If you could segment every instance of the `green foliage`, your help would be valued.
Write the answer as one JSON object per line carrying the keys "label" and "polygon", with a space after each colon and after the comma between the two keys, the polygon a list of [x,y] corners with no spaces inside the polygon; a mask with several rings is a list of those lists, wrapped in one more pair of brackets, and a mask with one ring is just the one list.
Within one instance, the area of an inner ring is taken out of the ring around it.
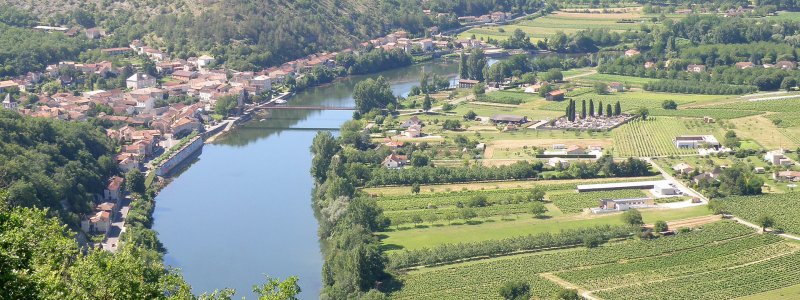
{"label": "green foliage", "polygon": [[622,219],[625,224],[628,224],[632,226],[640,226],[644,224],[641,214],[638,210],[634,209],[630,209],[622,214]]}
{"label": "green foliage", "polygon": [[654,225],[654,230],[657,232],[664,232],[669,230],[669,228],[667,222],[662,220],[658,220],[660,221],[656,221]]}
{"label": "green foliage", "polygon": [[533,202],[530,207],[529,209],[530,213],[534,215],[534,217],[539,218],[541,218],[547,211],[546,207],[540,202]]}
{"label": "green foliage", "polygon": [[543,81],[556,82],[561,82],[563,79],[563,74],[561,70],[561,69],[556,68],[552,68],[545,73],[543,77]]}
{"label": "green foliage", "polygon": [[366,113],[374,109],[381,109],[386,108],[388,104],[396,104],[396,99],[391,90],[390,86],[382,76],[380,76],[376,79],[371,78],[358,82],[354,88],[353,97],[359,112]]}
{"label": "green foliage", "polygon": [[796,234],[800,234],[800,210],[796,204],[799,194],[795,192],[783,194],[768,194],[757,196],[730,196],[716,200],[718,203],[723,204],[726,211],[748,221],[756,223],[760,225],[761,218],[767,217],[773,221],[770,227],[780,228],[789,233]]}
{"label": "green foliage", "polygon": [[608,92],[608,85],[602,82],[596,82],[594,85],[594,89],[595,93],[600,95],[607,94]]}
{"label": "green foliage", "polygon": [[442,129],[447,130],[457,130],[461,128],[461,122],[457,120],[451,119],[446,119],[442,125]]}
{"label": "green foliage", "polygon": [[641,198],[646,196],[641,190],[616,190],[614,191],[605,191],[593,192],[558,194],[549,196],[549,200],[553,202],[563,213],[577,213],[582,212],[585,208],[598,207],[600,199],[613,199],[636,198]]}
{"label": "green foliage", "polygon": [[664,100],[662,103],[661,107],[664,109],[671,110],[675,110],[678,108],[678,104],[673,100]]}
{"label": "green foliage", "polygon": [[0,183],[4,183],[7,190],[6,202],[11,207],[16,206],[53,208],[55,213],[61,213],[65,217],[71,214],[62,210],[62,205],[58,202],[65,198],[75,213],[89,212],[92,206],[92,193],[102,193],[109,175],[116,172],[116,166],[108,160],[112,153],[113,147],[102,129],[87,123],[58,121],[49,119],[24,117],[12,111],[2,110],[0,114]]}
{"label": "green foliage", "polygon": [[297,296],[301,291],[301,290],[298,284],[298,277],[292,276],[282,281],[279,279],[266,276],[266,283],[260,286],[253,286],[253,292],[259,295],[259,300],[297,300]]}
{"label": "green foliage", "polygon": [[144,193],[146,188],[144,182],[145,179],[143,174],[138,170],[134,169],[129,171],[129,172],[125,174],[126,188],[131,192],[142,194]]}
{"label": "green foliage", "polygon": [[[707,94],[734,95],[756,92],[756,87],[741,85],[732,85],[713,82],[703,82],[684,80],[674,80],[665,79],[648,83],[643,85],[644,90],[649,91],[677,93],[692,94]],[[775,88],[765,87],[759,90],[771,90]]]}
{"label": "green foliage", "polygon": [[521,281],[508,281],[500,288],[499,293],[502,298],[508,300],[526,300],[530,298],[530,286],[527,282]]}
{"label": "green foliage", "polygon": [[229,115],[238,104],[238,95],[226,95],[217,99],[216,103],[214,107],[214,112],[225,117]]}
{"label": "green foliage", "polygon": [[[71,39],[60,33],[47,33],[27,28],[13,27],[0,22],[0,49],[4,49],[0,53],[0,76],[19,76],[31,71],[43,71],[47,64],[57,63],[59,61],[77,58],[78,54],[89,47],[90,43],[84,39]],[[30,21],[20,21],[26,23]]]}

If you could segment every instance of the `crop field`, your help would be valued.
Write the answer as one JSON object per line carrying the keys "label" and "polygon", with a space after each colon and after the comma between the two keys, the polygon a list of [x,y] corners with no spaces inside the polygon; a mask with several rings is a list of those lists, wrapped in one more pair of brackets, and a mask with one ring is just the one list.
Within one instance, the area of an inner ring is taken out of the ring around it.
{"label": "crop field", "polygon": [[[581,100],[594,100],[595,104],[598,105],[598,101],[602,101],[604,105],[609,104],[613,104],[619,101],[622,107],[622,110],[627,112],[634,111],[640,107],[646,107],[649,109],[660,109],[664,100],[672,100],[679,104],[679,108],[682,105],[698,103],[706,103],[718,101],[730,97],[723,95],[696,95],[652,92],[644,91],[627,91],[627,92],[599,95],[593,92],[581,95],[573,98],[580,104]],[[566,100],[558,102],[549,102],[541,107],[541,109],[558,111],[563,112],[568,104]]]}
{"label": "crop field", "polygon": [[768,112],[788,112],[786,111],[800,112],[800,98],[792,98],[788,99],[755,101],[745,101],[728,103],[710,106],[704,108],[719,109],[746,110]]}
{"label": "crop field", "polygon": [[759,196],[737,196],[724,198],[723,200],[728,210],[735,215],[743,219],[754,222],[759,218],[763,216],[769,216],[775,220],[775,228],[780,228],[789,233],[800,234],[800,193],[794,192],[795,193],[775,194],[767,194]]}
{"label": "crop field", "polygon": [[490,38],[500,40],[505,40],[518,28],[527,34],[533,42],[552,36],[558,32],[562,32],[568,34],[587,29],[606,29],[621,32],[627,30],[637,30],[643,21],[640,12],[636,11],[632,11],[627,13],[580,13],[558,12],[531,20],[526,20],[513,24],[497,26],[485,26],[470,29],[458,35],[459,38],[468,38],[474,34],[477,38]]}
{"label": "crop field", "polygon": [[631,87],[641,87],[643,84],[659,80],[658,79],[648,78],[643,77],[629,76],[610,74],[603,74],[597,73],[592,75],[582,76],[572,80],[578,82],[602,82],[606,83],[615,82],[619,82],[624,84],[626,88]]}
{"label": "crop field", "polygon": [[770,149],[774,149],[786,147],[791,147],[800,145],[799,143],[783,133],[788,131],[784,128],[778,128],[772,121],[765,117],[759,115],[755,116],[733,119],[728,122],[734,125],[738,136],[744,138],[755,140],[764,147]]}
{"label": "crop field", "polygon": [[607,191],[595,192],[579,193],[575,192],[561,193],[549,196],[548,199],[552,202],[564,213],[580,213],[586,208],[597,207],[600,200],[605,199],[641,198],[646,196],[646,194],[639,190],[618,190],[616,191]]}
{"label": "crop field", "polygon": [[605,299],[728,299],[799,284],[800,270],[796,266],[800,261],[797,245],[786,243],[776,236],[755,234],[750,228],[726,220],[705,225],[702,229],[652,240],[634,240],[606,245],[593,249],[578,248],[489,259],[413,271],[401,277],[404,284],[401,290],[390,295],[395,299],[497,299],[500,284],[513,278],[527,281],[531,285],[533,298],[548,298],[558,289],[549,278],[561,279],[583,291],[590,291]]}
{"label": "crop field", "polygon": [[672,142],[675,137],[679,135],[694,134],[708,134],[715,135],[720,128],[714,124],[706,124],[697,119],[681,119],[666,117],[651,117],[646,121],[637,120],[626,124],[612,131],[615,141],[614,155],[625,157],[638,157],[661,156],[691,154],[697,154],[697,149],[678,149]]}
{"label": "crop field", "polygon": [[722,109],[685,109],[669,110],[656,108],[656,109],[649,109],[650,114],[654,116],[665,116],[682,117],[701,118],[708,116],[720,120],[724,120],[740,118],[761,114],[763,112],[738,110]]}

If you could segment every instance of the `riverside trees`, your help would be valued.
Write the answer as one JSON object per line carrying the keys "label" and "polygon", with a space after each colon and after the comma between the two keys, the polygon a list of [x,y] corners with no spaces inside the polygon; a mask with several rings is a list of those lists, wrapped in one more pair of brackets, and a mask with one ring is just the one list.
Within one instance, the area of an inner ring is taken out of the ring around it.
{"label": "riverside trees", "polygon": [[376,79],[369,78],[358,83],[354,86],[353,96],[357,108],[360,113],[366,113],[374,109],[384,109],[390,104],[396,105],[396,98],[392,93],[392,91],[388,83],[384,77],[380,76]]}

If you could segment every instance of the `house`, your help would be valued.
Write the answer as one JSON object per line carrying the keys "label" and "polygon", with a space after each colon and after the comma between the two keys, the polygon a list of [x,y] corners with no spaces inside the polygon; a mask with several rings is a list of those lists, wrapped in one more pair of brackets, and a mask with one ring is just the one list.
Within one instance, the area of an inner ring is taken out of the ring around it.
{"label": "house", "polygon": [[116,160],[121,171],[126,173],[132,170],[141,170],[141,164],[137,155],[133,153],[123,153],[116,156]]}
{"label": "house", "polygon": [[800,172],[796,171],[781,171],[773,174],[773,179],[778,180],[793,181],[798,182],[796,181],[800,181]]}
{"label": "house", "polygon": [[104,192],[104,199],[115,202],[119,201],[122,197],[122,186],[124,182],[123,177],[115,176],[110,179],[108,184]]}
{"label": "house", "polygon": [[735,65],[736,68],[741,69],[746,69],[754,67],[754,64],[751,62],[737,62]]}
{"label": "house", "polygon": [[259,91],[264,91],[273,89],[272,88],[272,78],[266,75],[259,75],[250,80],[250,85],[254,87]]}
{"label": "house", "polygon": [[154,87],[156,86],[156,79],[152,76],[148,74],[140,73],[136,73],[129,77],[126,81],[126,87],[133,90]]}
{"label": "house", "polygon": [[199,57],[198,56],[196,63],[198,68],[204,67],[209,65],[213,63],[215,61],[214,57],[207,55],[203,55]]}
{"label": "house", "polygon": [[594,213],[605,211],[626,211],[630,209],[637,208],[642,208],[653,207],[655,204],[654,199],[650,198],[631,198],[627,199],[604,199],[600,200],[599,206],[599,210]]}
{"label": "house", "polygon": [[704,116],[703,118],[703,122],[706,123],[715,123],[715,118],[708,116]]}
{"label": "house", "polygon": [[563,91],[559,90],[549,92],[546,96],[546,100],[549,101],[560,101],[564,100],[565,93]]}
{"label": "house", "polygon": [[408,128],[414,126],[420,126],[420,127],[424,126],[424,123],[416,116],[412,116],[411,118],[405,121],[400,125],[402,129],[403,128]]}
{"label": "house", "polygon": [[672,167],[672,169],[676,172],[676,173],[684,175],[692,173],[694,170],[694,168],[688,164],[683,162],[682,162]]}
{"label": "house", "polygon": [[708,181],[713,180],[713,178],[710,174],[706,173],[702,173],[693,177],[692,180],[694,183],[698,184],[703,181]]}
{"label": "house", "polygon": [[420,125],[413,125],[409,127],[403,132],[403,135],[409,138],[416,138],[421,136],[422,134],[422,129]]}
{"label": "house", "polygon": [[104,202],[99,204],[93,209],[97,212],[108,212],[109,214],[109,219],[113,220],[115,216],[116,207],[117,207],[116,203],[108,202]]}
{"label": "house", "polygon": [[655,62],[649,61],[645,62],[644,65],[645,69],[655,68],[656,66]]}
{"label": "house", "polygon": [[759,174],[764,174],[766,170],[765,169],[764,167],[755,167],[754,169],[754,173]]}
{"label": "house", "polygon": [[568,161],[565,159],[557,157],[553,157],[549,159],[547,164],[552,167],[556,167],[567,168],[569,165],[569,161]]}
{"label": "house", "polygon": [[566,154],[569,155],[586,155],[587,153],[585,149],[583,147],[575,145],[571,145],[573,146],[569,146],[566,150]]}
{"label": "house", "polygon": [[13,110],[17,110],[17,102],[12,99],[10,94],[6,94],[6,95],[2,103],[4,109]]}
{"label": "house", "polygon": [[623,92],[624,90],[624,84],[619,82],[611,82],[609,85],[609,89],[613,92]]}
{"label": "house", "polygon": [[783,70],[793,70],[797,68],[797,67],[796,63],[789,61],[779,61],[775,63],[775,67],[779,68]]}
{"label": "house", "polygon": [[100,38],[106,35],[105,30],[100,28],[91,28],[87,29],[84,31],[85,35],[88,39],[95,39]]}
{"label": "house", "polygon": [[172,73],[173,78],[184,82],[188,82],[188,81],[197,77],[197,73],[192,71],[182,70],[177,70]]}
{"label": "house", "polygon": [[506,124],[510,123],[519,124],[523,124],[528,122],[527,118],[526,116],[506,115],[502,114],[500,115],[496,115],[491,117],[490,119],[493,123],[498,124]]}
{"label": "house", "polygon": [[630,49],[626,51],[625,51],[624,55],[626,56],[624,57],[630,57],[641,54],[639,53],[641,52],[635,49]]}
{"label": "house", "polygon": [[11,80],[6,80],[4,81],[0,81],[0,93],[5,92],[5,90],[10,88],[17,87],[18,87],[18,84],[15,82]]}
{"label": "house", "polygon": [[780,166],[790,166],[794,164],[792,160],[785,156],[785,153],[783,149],[778,149],[780,150],[775,150],[767,152],[764,157],[764,160],[773,165]]}
{"label": "house", "polygon": [[88,216],[81,221],[81,228],[84,232],[97,233],[107,233],[111,226],[111,216],[110,212],[104,211],[99,211],[94,214],[89,216]]}
{"label": "house", "polygon": [[544,82],[539,83],[526,87],[527,88],[523,91],[526,93],[530,93],[535,94],[539,92],[541,88],[549,84],[546,81]]}
{"label": "house", "polygon": [[459,79],[458,83],[458,87],[461,88],[471,88],[473,87],[480,82],[476,80],[464,79]]}
{"label": "house", "polygon": [[408,162],[408,158],[406,155],[402,155],[394,154],[394,153],[387,156],[382,163],[383,167],[393,169],[397,168],[401,168],[407,164]]}
{"label": "house", "polygon": [[719,166],[715,166],[710,173],[708,173],[711,178],[718,179],[722,173],[722,168]]}
{"label": "house", "polygon": [[717,148],[721,145],[713,135],[686,135],[684,136],[679,136],[674,139],[673,142],[677,148],[698,148],[704,146]]}
{"label": "house", "polygon": [[690,72],[698,73],[705,72],[706,68],[704,65],[694,64],[690,64],[688,65],[687,66],[687,71]]}
{"label": "house", "polygon": [[171,126],[171,130],[174,136],[182,136],[190,133],[193,131],[198,130],[198,131],[202,128],[202,124],[195,119],[188,116],[184,116],[174,122]]}
{"label": "house", "polygon": [[433,41],[430,39],[424,39],[417,42],[416,41],[417,46],[418,44],[422,50],[423,51],[428,52],[433,50]]}

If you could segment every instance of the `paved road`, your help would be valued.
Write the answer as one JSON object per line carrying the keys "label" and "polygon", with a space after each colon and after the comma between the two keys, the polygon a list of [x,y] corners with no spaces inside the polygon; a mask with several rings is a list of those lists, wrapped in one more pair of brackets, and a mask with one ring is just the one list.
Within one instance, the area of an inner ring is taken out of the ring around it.
{"label": "paved road", "polygon": [[697,197],[701,199],[704,203],[708,203],[709,200],[705,196],[691,188],[687,186],[681,181],[675,178],[656,163],[649,157],[645,157],[641,159],[643,159],[650,163],[653,167],[661,173],[664,178],[670,181],[680,188],[683,191],[687,191],[690,193],[689,196]]}
{"label": "paved road", "polygon": [[112,252],[112,253],[116,252],[119,247],[120,243],[119,238],[121,234],[125,232],[125,220],[128,214],[129,209],[131,200],[129,196],[127,196],[120,201],[119,209],[111,225],[111,228],[107,234],[102,244],[104,250]]}

